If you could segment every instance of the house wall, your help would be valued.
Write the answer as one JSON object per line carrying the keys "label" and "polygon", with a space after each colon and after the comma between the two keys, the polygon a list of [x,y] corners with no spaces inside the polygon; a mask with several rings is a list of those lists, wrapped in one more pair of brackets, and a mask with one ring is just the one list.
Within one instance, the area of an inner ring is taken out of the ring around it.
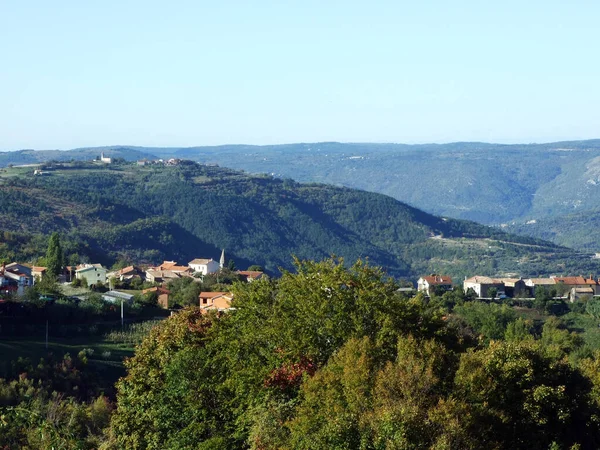
{"label": "house wall", "polygon": [[469,288],[474,290],[478,297],[484,298],[489,297],[489,289],[496,288],[498,292],[504,292],[504,285],[500,283],[490,284],[486,284],[464,281],[463,286],[466,293]]}
{"label": "house wall", "polygon": [[80,272],[76,273],[76,278],[81,280],[85,279],[88,285],[96,284],[99,280],[103,283],[107,283],[107,276],[106,278],[107,271],[106,269],[102,269],[94,267]]}
{"label": "house wall", "polygon": [[463,284],[463,288],[466,294],[469,288],[470,289],[474,289],[473,290],[479,298],[480,296],[481,298],[481,285],[480,283],[470,282],[465,281]]}
{"label": "house wall", "polygon": [[166,309],[168,308],[168,299],[169,295],[165,293],[163,294],[159,294],[158,297],[158,305]]}
{"label": "house wall", "polygon": [[202,274],[203,275],[205,275],[218,272],[219,268],[219,264],[215,261],[210,261],[209,263],[205,264],[194,264],[190,265],[190,266],[194,272],[198,272]]}

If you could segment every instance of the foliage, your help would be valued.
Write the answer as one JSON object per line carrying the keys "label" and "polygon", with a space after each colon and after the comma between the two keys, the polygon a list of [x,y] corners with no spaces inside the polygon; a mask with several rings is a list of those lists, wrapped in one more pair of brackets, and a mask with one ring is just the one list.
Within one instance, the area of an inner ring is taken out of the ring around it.
{"label": "foliage", "polygon": [[[117,384],[116,409],[107,399],[99,400],[100,389],[86,368],[90,353],[36,366],[24,361],[17,363],[6,387],[0,381],[0,401],[11,400],[0,414],[4,428],[0,438],[11,448],[101,448],[105,450],[148,448],[348,449],[419,448],[442,449],[500,449],[597,448],[600,422],[598,354],[572,330],[587,321],[597,328],[597,318],[573,311],[559,319],[542,312],[477,301],[460,289],[427,299],[421,293],[410,299],[397,293],[398,284],[379,269],[360,261],[348,267],[342,259],[333,258],[319,262],[295,260],[295,271],[284,271],[282,277],[229,285],[235,297],[230,312],[202,314],[198,307],[187,308],[160,323],[148,322],[105,335],[110,343],[137,344],[135,356],[125,362],[127,373]],[[108,317],[115,312],[94,293],[76,308],[93,308]],[[190,279],[173,287],[181,293],[199,283]],[[542,319],[543,324],[517,316],[516,311]],[[46,314],[62,304],[39,309]],[[473,332],[482,335],[478,342],[472,339]]]}
{"label": "foliage", "polygon": [[64,256],[62,248],[60,242],[60,237],[58,233],[54,232],[50,237],[46,254],[45,263],[47,266],[48,276],[55,277],[59,275],[62,271],[64,263]]}
{"label": "foliage", "polygon": [[36,366],[27,360],[19,360],[13,367],[14,379],[0,380],[0,447],[8,449],[32,449],[50,448],[73,449],[95,449],[104,439],[104,430],[107,426],[113,408],[111,402],[104,396],[99,394],[92,374],[87,368],[87,352],[82,350],[76,359],[67,354],[62,360],[42,359]]}
{"label": "foliage", "polygon": [[475,332],[479,333],[488,339],[502,339],[505,335],[508,325],[516,319],[516,314],[513,309],[505,305],[498,305],[494,303],[487,304],[483,302],[475,301],[458,306],[454,309],[455,313],[465,320],[467,324],[473,328]]}

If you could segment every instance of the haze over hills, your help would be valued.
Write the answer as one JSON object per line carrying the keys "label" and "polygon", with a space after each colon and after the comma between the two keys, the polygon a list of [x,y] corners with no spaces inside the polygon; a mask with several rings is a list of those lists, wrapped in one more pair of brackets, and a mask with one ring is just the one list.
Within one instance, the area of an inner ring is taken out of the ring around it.
{"label": "haze over hills", "polygon": [[393,275],[415,277],[422,273],[443,272],[460,277],[474,273],[531,275],[594,270],[595,262],[591,257],[535,239],[514,236],[473,222],[436,217],[380,194],[319,184],[304,184],[263,175],[249,175],[229,169],[185,162],[176,166],[122,164],[106,166],[96,163],[52,164],[44,168],[46,175],[34,176],[31,167],[4,169],[0,174],[0,229],[11,232],[0,246],[4,258],[12,250],[14,256],[35,257],[35,240],[41,234],[60,231],[69,243],[67,251],[110,265],[118,259],[148,263],[174,258],[185,262],[195,257],[217,257],[221,248],[243,268],[250,264],[260,264],[272,273],[291,266],[292,254],[303,259],[319,259],[335,254],[351,261],[364,256]]}
{"label": "haze over hills", "polygon": [[[112,146],[61,151],[25,151],[0,153],[0,167],[12,164],[29,164],[50,160],[62,161],[91,159],[103,151],[110,156],[123,158],[130,161],[145,158],[183,158],[205,163],[212,163],[253,173],[263,173],[304,182],[320,182],[386,194],[432,214],[476,221],[490,225],[505,225],[512,231],[551,240],[556,243],[590,251],[600,250],[598,240],[589,238],[595,231],[590,225],[600,210],[600,139],[599,140],[513,145],[476,143],[429,144],[425,145],[320,143],[265,146],[234,145],[182,148],[155,148],[124,146]],[[553,220],[552,232],[539,226],[530,226],[533,220],[542,223]]]}

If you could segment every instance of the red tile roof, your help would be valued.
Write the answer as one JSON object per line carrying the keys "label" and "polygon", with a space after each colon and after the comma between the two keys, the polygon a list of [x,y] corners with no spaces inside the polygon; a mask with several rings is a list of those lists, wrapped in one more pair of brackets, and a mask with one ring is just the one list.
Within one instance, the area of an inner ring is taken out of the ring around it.
{"label": "red tile roof", "polygon": [[587,279],[581,276],[574,276],[570,277],[553,277],[557,283],[561,283],[567,285],[597,285],[597,281],[593,279]]}
{"label": "red tile roof", "polygon": [[260,271],[238,271],[237,273],[248,278],[256,279],[261,277],[264,273]]}
{"label": "red tile roof", "polygon": [[430,275],[432,276],[427,276],[421,277],[430,285],[441,285],[452,284],[452,280],[451,277],[447,276],[437,275]]}

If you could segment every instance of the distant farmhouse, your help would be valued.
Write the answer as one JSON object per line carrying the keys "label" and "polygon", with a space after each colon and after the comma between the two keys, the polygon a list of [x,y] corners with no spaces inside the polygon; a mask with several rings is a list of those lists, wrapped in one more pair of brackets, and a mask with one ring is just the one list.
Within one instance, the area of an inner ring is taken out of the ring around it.
{"label": "distant farmhouse", "polygon": [[440,275],[433,274],[419,278],[417,283],[418,287],[418,291],[425,293],[425,295],[429,296],[437,291],[447,291],[452,290],[452,281],[451,277]]}

